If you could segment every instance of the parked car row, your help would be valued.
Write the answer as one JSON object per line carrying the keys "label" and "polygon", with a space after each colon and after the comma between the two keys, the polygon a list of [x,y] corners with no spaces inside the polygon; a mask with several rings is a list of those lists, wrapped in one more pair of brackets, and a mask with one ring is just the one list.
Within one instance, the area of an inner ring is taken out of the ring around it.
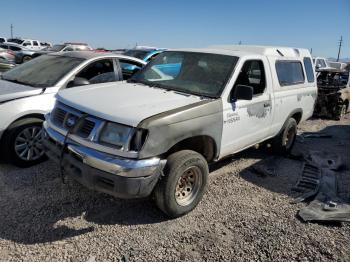
{"label": "parked car row", "polygon": [[78,51],[89,51],[93,50],[91,47],[84,43],[70,43],[66,42],[68,43],[53,45],[55,46],[45,48],[41,50],[20,50],[22,51],[16,53],[15,57],[15,61],[17,64],[21,64],[41,55],[51,53],[57,52]]}
{"label": "parked car row", "polygon": [[5,42],[14,43],[18,44],[18,45],[26,48],[27,49],[38,50],[51,46],[51,44],[46,42],[42,42],[38,40],[27,39],[15,38],[5,39],[7,38],[1,38],[7,41],[3,41]]}
{"label": "parked car row", "polygon": [[121,198],[139,198],[153,196],[157,206],[170,217],[177,217],[187,213],[197,206],[205,191],[209,171],[209,164],[259,143],[269,143],[274,151],[280,154],[289,154],[295,141],[298,123],[312,116],[317,94],[315,70],[309,50],[280,47],[241,46],[218,46],[202,49],[160,50],[155,48],[141,47],[128,51],[124,55],[102,52],[80,51],[51,53],[40,56],[3,74],[0,83],[0,125],[1,147],[12,162],[20,166],[27,166],[40,162],[46,155],[55,161],[65,176],[69,176],[89,188]]}

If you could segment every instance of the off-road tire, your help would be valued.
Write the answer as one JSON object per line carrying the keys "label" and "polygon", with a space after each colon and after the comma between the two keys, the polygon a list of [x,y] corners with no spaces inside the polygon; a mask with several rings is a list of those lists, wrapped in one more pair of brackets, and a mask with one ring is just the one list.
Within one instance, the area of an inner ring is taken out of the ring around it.
{"label": "off-road tire", "polygon": [[17,121],[10,126],[5,132],[1,142],[2,142],[1,148],[2,150],[2,156],[9,162],[19,167],[28,167],[39,163],[47,159],[46,155],[44,153],[40,158],[30,161],[26,161],[20,158],[17,154],[15,150],[15,142],[18,135],[25,129],[29,127],[38,127],[42,128],[43,120],[36,118],[26,118]]}
{"label": "off-road tire", "polygon": [[[190,150],[183,150],[172,154],[167,158],[167,162],[164,168],[164,176],[161,177],[157,184],[153,194],[155,202],[159,209],[162,210],[165,214],[171,218],[175,218],[187,214],[196,207],[202,198],[205,191],[209,171],[207,162],[201,154]],[[179,187],[179,182],[188,170],[192,170],[193,169],[198,171],[198,178],[200,177],[201,182],[196,191],[197,193],[189,203],[180,205],[178,199],[175,195]]]}
{"label": "off-road tire", "polygon": [[272,152],[278,155],[284,155],[282,156],[288,155],[291,151],[294,145],[297,133],[297,123],[295,119],[293,118],[289,118],[285,125],[284,129],[275,137],[271,140],[271,148]]}
{"label": "off-road tire", "polygon": [[345,117],[345,116],[347,109],[347,105],[345,104],[341,104],[343,105],[339,106],[339,110],[335,116],[335,118],[334,119],[338,121]]}

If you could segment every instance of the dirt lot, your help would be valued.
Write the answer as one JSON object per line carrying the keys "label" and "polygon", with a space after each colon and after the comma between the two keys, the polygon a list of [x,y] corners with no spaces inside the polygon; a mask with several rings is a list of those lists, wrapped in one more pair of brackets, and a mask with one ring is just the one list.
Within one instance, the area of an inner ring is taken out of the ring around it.
{"label": "dirt lot", "polygon": [[[72,182],[68,186],[61,183],[57,167],[50,161],[28,169],[20,169],[4,164],[0,164],[0,261],[156,261],[163,260],[167,261],[274,260],[350,261],[350,224],[315,224],[301,222],[296,213],[305,203],[291,205],[291,187],[295,184],[301,169],[301,161],[277,157],[275,162],[276,176],[260,176],[251,171],[251,167],[270,156],[260,150],[250,149],[211,167],[210,183],[203,200],[193,212],[184,217],[174,220],[167,220],[154,206],[151,201],[124,201],[115,199],[106,195],[91,192]],[[332,138],[308,138],[302,143],[299,138],[295,150],[305,152],[311,149],[339,153],[348,167],[339,173],[339,192],[346,201],[350,203],[350,115],[342,121],[332,121],[312,120],[302,124],[299,131],[321,131],[332,135]]]}

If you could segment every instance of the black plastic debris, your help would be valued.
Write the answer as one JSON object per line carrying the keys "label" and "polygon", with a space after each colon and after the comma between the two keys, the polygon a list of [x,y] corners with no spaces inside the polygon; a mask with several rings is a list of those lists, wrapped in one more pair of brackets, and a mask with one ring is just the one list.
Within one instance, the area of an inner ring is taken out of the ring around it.
{"label": "black plastic debris", "polygon": [[272,157],[267,158],[260,162],[260,163],[254,165],[249,169],[253,172],[261,176],[275,176],[277,175],[276,170],[276,157],[272,156]]}
{"label": "black plastic debris", "polygon": [[292,189],[292,191],[300,193],[300,195],[292,202],[295,203],[302,202],[314,196],[318,193],[320,185],[321,175],[321,171],[319,167],[311,162],[304,162],[302,170],[303,170],[301,175],[296,184]]}
{"label": "black plastic debris", "polygon": [[350,222],[350,205],[346,204],[337,194],[337,180],[336,171],[342,167],[342,162],[340,157],[331,153],[315,151],[311,151],[309,155],[305,159],[302,174],[292,190],[301,193],[295,200],[294,202],[300,202],[314,198],[309,204],[309,205],[301,209],[298,214],[305,221],[316,221],[320,222],[324,221],[343,222]]}
{"label": "black plastic debris", "polygon": [[302,143],[306,140],[304,139],[315,138],[332,138],[333,136],[329,134],[316,132],[306,132],[302,133],[303,134],[297,136],[298,141]]}
{"label": "black plastic debris", "polygon": [[324,168],[332,170],[339,170],[341,169],[343,165],[342,160],[340,156],[333,153],[316,151],[310,151],[310,153],[308,157],[309,161],[313,162],[321,168]]}
{"label": "black plastic debris", "polygon": [[324,133],[317,133],[309,132],[305,132],[301,135],[305,138],[332,138],[332,135]]}
{"label": "black plastic debris", "polygon": [[350,205],[343,203],[343,200],[337,196],[337,185],[336,176],[335,172],[324,168],[322,171],[322,178],[320,188],[318,193],[314,200],[307,206],[303,208],[299,211],[299,216],[305,221],[327,221],[346,222],[350,222]]}

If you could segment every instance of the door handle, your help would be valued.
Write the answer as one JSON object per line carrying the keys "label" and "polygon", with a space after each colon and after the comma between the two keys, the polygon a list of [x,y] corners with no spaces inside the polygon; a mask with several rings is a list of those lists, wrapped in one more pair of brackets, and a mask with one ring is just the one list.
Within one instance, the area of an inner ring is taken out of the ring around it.
{"label": "door handle", "polygon": [[270,102],[265,102],[264,105],[265,109],[267,107],[269,107],[271,106]]}

